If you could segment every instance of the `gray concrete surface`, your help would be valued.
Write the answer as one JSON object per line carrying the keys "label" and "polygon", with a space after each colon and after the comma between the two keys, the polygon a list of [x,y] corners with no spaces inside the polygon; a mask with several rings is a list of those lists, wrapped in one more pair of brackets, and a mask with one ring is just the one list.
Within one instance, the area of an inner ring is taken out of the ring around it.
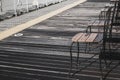
{"label": "gray concrete surface", "polygon": [[0,31],[3,31],[12,27],[26,22],[33,19],[43,15],[50,12],[58,9],[59,8],[71,3],[75,1],[76,0],[70,0],[57,4],[47,7],[40,9],[36,11],[25,14],[20,16],[14,17],[10,19],[6,20],[0,22]]}
{"label": "gray concrete surface", "polygon": [[51,6],[40,9],[33,12],[27,13],[23,15],[11,18],[12,19],[8,19],[0,22],[0,31],[3,31],[10,28],[15,26],[26,22],[36,18],[50,12],[58,9],[59,8],[74,2],[75,1],[77,0],[67,0],[69,1],[65,1],[63,2],[58,4],[52,5]]}
{"label": "gray concrete surface", "polygon": [[[70,61],[69,55],[69,49],[71,42],[71,38],[77,33],[82,31],[86,29],[87,24],[89,21],[89,19],[94,19],[98,18],[98,15],[101,9],[104,7],[105,3],[101,2],[98,3],[94,2],[86,2],[84,3],[79,5],[75,7],[61,13],[46,20],[20,32],[0,42],[0,70],[0,76],[1,80],[100,80],[99,63],[99,61],[94,61],[94,59],[90,60],[89,59],[91,58],[88,58],[91,54],[80,54],[80,56],[79,60],[83,62],[79,66],[79,68],[83,67],[89,63],[93,61],[92,65],[88,67],[84,70],[83,71],[78,73],[73,79],[68,78],[69,65]],[[111,72],[109,79],[105,79],[108,80],[120,80],[119,70],[119,66],[112,74]],[[39,11],[37,11],[30,14],[29,14],[27,18],[32,19],[28,17],[30,16],[40,15]],[[85,50],[85,44],[80,43],[80,52]],[[43,11],[47,13],[49,11],[46,9],[52,9],[50,8],[43,9]],[[58,7],[53,9],[57,9],[61,5],[57,5]],[[78,48],[74,47],[74,51]],[[89,60],[90,61],[86,61],[86,57]],[[75,67],[73,70],[76,71]],[[24,19],[23,16],[21,20]],[[16,18],[12,20],[17,20]],[[95,49],[95,51],[99,51],[97,50]],[[75,63],[76,59],[74,59]],[[91,53],[91,52],[92,51],[88,52]],[[75,52],[74,55],[76,54]]]}

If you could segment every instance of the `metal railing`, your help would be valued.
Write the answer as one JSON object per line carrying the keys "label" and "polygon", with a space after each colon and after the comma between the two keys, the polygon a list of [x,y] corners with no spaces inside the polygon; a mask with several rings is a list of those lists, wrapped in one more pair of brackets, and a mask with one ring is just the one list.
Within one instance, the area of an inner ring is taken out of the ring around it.
{"label": "metal railing", "polygon": [[41,7],[47,6],[51,4],[60,3],[58,2],[66,1],[64,0],[0,0],[0,12],[2,13],[6,12],[11,11],[17,16],[17,11],[21,9],[26,9],[26,12],[29,12],[29,8],[35,6],[36,6],[37,9]]}

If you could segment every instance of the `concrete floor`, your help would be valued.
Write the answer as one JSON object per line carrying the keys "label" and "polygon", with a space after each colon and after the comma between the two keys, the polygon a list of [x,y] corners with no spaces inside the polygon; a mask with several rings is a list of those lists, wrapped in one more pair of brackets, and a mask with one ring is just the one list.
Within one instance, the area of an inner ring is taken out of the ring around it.
{"label": "concrete floor", "polygon": [[[93,59],[89,62],[85,62],[83,61],[92,55],[92,51],[91,54],[84,54],[83,52],[85,48],[85,44],[80,43],[80,48],[81,52],[80,57],[80,61],[84,62],[80,67],[82,67],[97,59],[94,63],[83,71],[72,78],[68,78],[69,67],[70,63],[69,52],[69,48],[71,43],[71,39],[76,33],[85,31],[86,28],[90,20],[98,19],[98,16],[101,9],[105,6],[106,2],[85,2],[81,4],[78,4],[80,5],[74,7],[48,19],[22,31],[15,34],[5,39],[0,42],[0,79],[3,80],[100,80],[99,64],[99,60],[96,58]],[[120,79],[119,68],[118,66],[112,73],[108,78],[107,80],[118,80]],[[6,21],[8,21],[9,24],[11,20],[15,20],[16,24],[20,24],[19,21],[22,22],[22,17],[24,20],[24,15],[20,16],[9,20],[4,21],[4,25]],[[41,13],[38,11],[34,11],[36,12],[29,13],[28,17],[29,16],[34,14],[38,14],[36,16]],[[44,9],[43,11],[50,9],[56,6],[52,6]],[[15,22],[11,22],[13,26],[14,24]],[[94,52],[100,52],[96,50],[95,50]],[[74,50],[77,50],[74,46]],[[30,19],[25,19],[26,21]],[[63,4],[66,5],[66,3]],[[57,9],[57,8],[58,7],[54,8]],[[75,68],[74,71],[76,71]],[[20,20],[17,19],[19,18]],[[32,19],[34,18],[29,18]],[[75,51],[74,52],[75,55]]]}

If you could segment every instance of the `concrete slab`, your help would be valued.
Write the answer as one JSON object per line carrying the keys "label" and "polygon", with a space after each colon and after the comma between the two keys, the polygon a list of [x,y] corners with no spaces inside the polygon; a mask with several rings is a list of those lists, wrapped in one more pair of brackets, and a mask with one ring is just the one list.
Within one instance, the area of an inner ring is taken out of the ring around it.
{"label": "concrete slab", "polygon": [[[4,38],[8,37],[13,34],[23,30],[29,27],[45,20],[53,16],[62,12],[75,6],[86,1],[87,0],[77,0],[79,1],[73,0],[68,0],[68,1],[58,4],[50,6],[51,7],[47,7],[43,9],[41,9],[37,11],[32,12],[24,15],[20,16],[7,20],[0,22],[0,25],[3,25],[4,24],[6,28],[3,28],[5,29],[1,31],[4,31],[0,33],[0,40],[4,39]],[[5,24],[7,23],[8,25]]]}

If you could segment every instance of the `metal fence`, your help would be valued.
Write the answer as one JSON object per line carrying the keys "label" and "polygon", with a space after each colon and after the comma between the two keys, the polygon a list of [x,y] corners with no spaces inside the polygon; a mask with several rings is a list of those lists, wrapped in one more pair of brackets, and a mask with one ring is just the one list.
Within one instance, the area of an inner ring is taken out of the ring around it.
{"label": "metal fence", "polygon": [[25,12],[29,12],[29,11],[32,7],[32,10],[34,6],[34,10],[35,9],[47,6],[51,4],[59,3],[60,2],[65,1],[63,0],[0,0],[0,10],[1,14],[7,12],[12,11],[16,16],[18,13],[18,11],[22,9],[23,11],[23,9],[27,11]]}

